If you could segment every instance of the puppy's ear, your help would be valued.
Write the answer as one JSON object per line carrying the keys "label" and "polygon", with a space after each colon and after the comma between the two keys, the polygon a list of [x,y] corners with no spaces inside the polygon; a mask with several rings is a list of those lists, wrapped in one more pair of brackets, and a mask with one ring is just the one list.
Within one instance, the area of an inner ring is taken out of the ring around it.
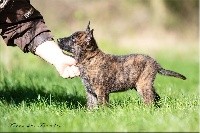
{"label": "puppy's ear", "polygon": [[93,33],[94,29],[92,29],[91,31],[90,29],[90,33],[93,37]]}
{"label": "puppy's ear", "polygon": [[86,31],[88,34],[90,31],[90,20],[87,26]]}
{"label": "puppy's ear", "polygon": [[87,34],[87,40],[85,41],[89,42],[93,37],[93,33],[94,29],[90,30]]}

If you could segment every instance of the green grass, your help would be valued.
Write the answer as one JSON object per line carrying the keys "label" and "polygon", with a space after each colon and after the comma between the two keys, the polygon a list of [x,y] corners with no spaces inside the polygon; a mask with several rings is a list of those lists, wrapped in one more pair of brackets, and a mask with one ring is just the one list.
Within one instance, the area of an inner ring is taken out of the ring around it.
{"label": "green grass", "polygon": [[162,108],[147,107],[143,105],[141,99],[135,91],[130,90],[126,92],[111,94],[110,105],[109,107],[104,107],[90,111],[85,108],[86,98],[84,88],[81,81],[78,77],[71,79],[62,79],[52,66],[30,54],[25,57],[23,53],[10,50],[13,52],[10,56],[10,60],[6,63],[2,61],[1,65],[0,86],[0,132],[29,131],[39,131],[62,132],[67,131],[71,132],[76,131],[109,131],[113,132],[120,131],[136,132],[143,131],[169,132],[173,131],[182,132],[199,132],[199,100],[198,85],[199,79],[198,60],[187,57],[188,53],[181,54],[182,58],[180,58],[177,54],[173,53],[168,57],[163,57],[162,54],[158,54],[156,58],[165,68],[177,71],[183,74],[187,77],[186,81],[174,78],[162,76],[158,75],[156,79],[155,84],[157,91],[161,96]]}

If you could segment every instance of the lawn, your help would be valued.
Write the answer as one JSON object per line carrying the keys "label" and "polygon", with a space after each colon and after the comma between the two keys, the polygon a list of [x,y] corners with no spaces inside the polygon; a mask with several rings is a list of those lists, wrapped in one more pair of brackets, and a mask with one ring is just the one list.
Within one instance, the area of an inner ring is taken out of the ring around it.
{"label": "lawn", "polygon": [[[176,51],[169,54],[169,56],[163,56],[163,53],[169,53],[169,51],[162,51],[154,55],[154,58],[156,58],[164,68],[183,73],[187,78],[186,82],[180,79],[158,75],[155,82],[156,90],[160,95],[162,104],[161,108],[150,107],[144,106],[139,96],[135,91],[131,90],[121,93],[115,93],[111,94],[110,103],[110,107],[104,107],[90,111],[86,109],[86,98],[84,88],[81,81],[78,77],[71,79],[65,79],[61,78],[53,67],[37,57],[30,54],[25,55],[18,49],[9,48],[9,54],[6,59],[4,58],[5,50],[1,48],[0,96],[0,132],[12,132],[16,131],[20,132],[24,131],[29,132],[47,131],[54,132],[74,132],[83,131],[92,132],[96,131],[115,132],[137,132],[141,131],[162,132],[170,132],[174,131],[179,132],[199,132],[199,95],[198,91],[199,79],[199,61],[197,56],[197,52],[176,53]],[[187,56],[193,54],[192,58]],[[121,51],[117,53],[121,55]]]}

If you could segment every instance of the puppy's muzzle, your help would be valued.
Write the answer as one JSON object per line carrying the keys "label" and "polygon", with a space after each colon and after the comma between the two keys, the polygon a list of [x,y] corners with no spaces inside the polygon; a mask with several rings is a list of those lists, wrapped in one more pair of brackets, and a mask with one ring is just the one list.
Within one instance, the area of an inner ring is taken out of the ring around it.
{"label": "puppy's muzzle", "polygon": [[60,39],[57,39],[58,44],[61,49],[63,49],[64,45],[64,39],[62,38],[58,38]]}
{"label": "puppy's muzzle", "polygon": [[57,39],[58,45],[61,49],[67,51],[67,52],[71,52],[71,48],[72,50],[70,43],[71,45],[70,41],[70,37],[66,37],[68,38],[61,38]]}

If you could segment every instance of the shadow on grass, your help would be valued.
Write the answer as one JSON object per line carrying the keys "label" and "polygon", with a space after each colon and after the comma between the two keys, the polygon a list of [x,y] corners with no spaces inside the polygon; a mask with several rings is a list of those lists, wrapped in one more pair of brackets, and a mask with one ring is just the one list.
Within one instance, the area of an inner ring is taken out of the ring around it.
{"label": "shadow on grass", "polygon": [[45,101],[45,104],[49,105],[52,103],[58,104],[63,103],[68,108],[72,109],[76,109],[82,107],[84,107],[86,104],[86,99],[82,96],[74,94],[75,95],[71,94],[64,93],[66,94],[57,93],[45,92],[45,88],[35,89],[33,88],[35,87],[26,87],[22,88],[19,86],[20,87],[10,88],[5,88],[2,90],[0,90],[0,100],[4,101],[9,104],[19,105],[20,104],[23,102],[24,102],[28,105],[30,105],[32,103],[37,103],[41,101]]}

